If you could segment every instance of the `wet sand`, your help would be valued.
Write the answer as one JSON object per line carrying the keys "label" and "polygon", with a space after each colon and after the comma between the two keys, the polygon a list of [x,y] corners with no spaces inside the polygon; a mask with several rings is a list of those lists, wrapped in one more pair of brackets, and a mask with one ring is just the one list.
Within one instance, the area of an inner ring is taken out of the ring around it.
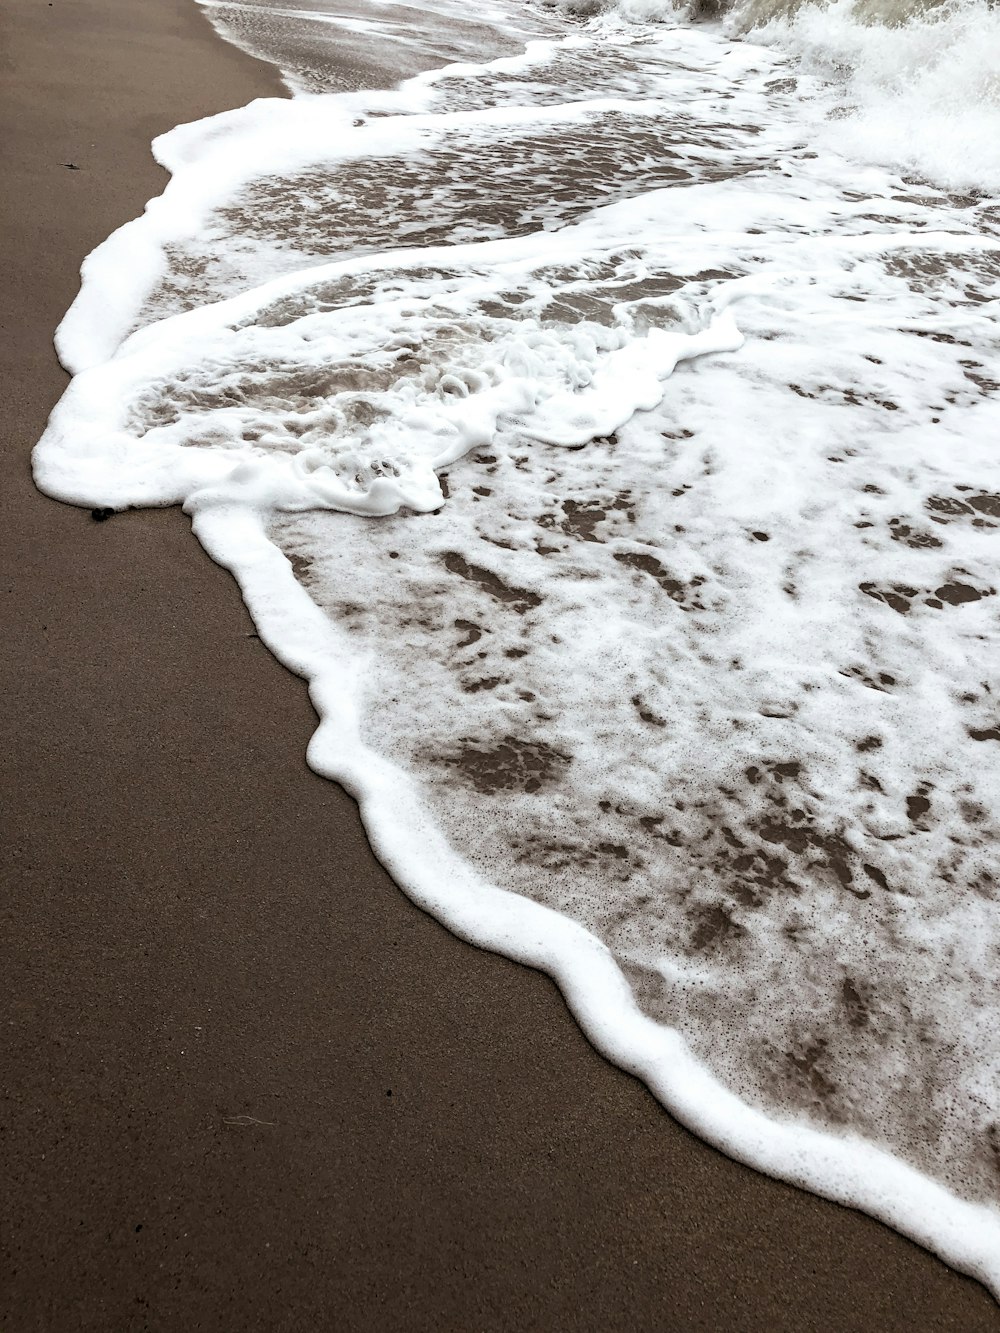
{"label": "wet sand", "polygon": [[81,258],[164,185],[147,144],[170,125],[281,91],[273,72],[220,43],[190,0],[7,0],[0,22],[4,69],[2,386],[3,735],[0,739],[2,1060],[0,1132],[0,1329],[29,1330],[596,1329],[1000,1329],[1000,1310],[982,1289],[876,1223],[778,1184],[726,1160],[671,1122],[642,1087],[591,1052],[548,979],[462,944],[409,905],[370,856],[351,800],[307,771],[302,754],[314,720],[302,684],[275,664],[256,639],[231,579],[204,557],[178,511],[124,514],[106,523],[37,495],[28,474],[28,454],[64,384],[50,336],[75,292]]}

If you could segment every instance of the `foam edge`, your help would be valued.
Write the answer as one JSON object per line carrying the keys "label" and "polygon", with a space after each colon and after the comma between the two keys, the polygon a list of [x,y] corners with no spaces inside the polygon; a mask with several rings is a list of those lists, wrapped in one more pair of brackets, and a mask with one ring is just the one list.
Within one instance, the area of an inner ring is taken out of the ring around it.
{"label": "foam edge", "polygon": [[344,637],[329,623],[298,583],[285,556],[268,540],[261,516],[243,506],[200,509],[193,517],[193,530],[210,557],[233,574],[262,640],[281,663],[306,680],[320,722],[307,747],[307,763],[317,774],[340,783],[358,803],[363,825],[375,854],[404,893],[460,939],[546,973],[557,983],[573,1016],[595,1049],[612,1063],[639,1078],[677,1121],[724,1154],[765,1174],[872,1216],[982,1283],[1000,1302],[1000,1209],[968,1202],[888,1153],[855,1136],[837,1136],[796,1123],[773,1120],[738,1098],[695,1059],[682,1035],[642,1014],[609,949],[585,928],[532,901],[496,887],[479,877],[449,848],[422,806],[411,778],[363,745],[349,686],[357,668]]}

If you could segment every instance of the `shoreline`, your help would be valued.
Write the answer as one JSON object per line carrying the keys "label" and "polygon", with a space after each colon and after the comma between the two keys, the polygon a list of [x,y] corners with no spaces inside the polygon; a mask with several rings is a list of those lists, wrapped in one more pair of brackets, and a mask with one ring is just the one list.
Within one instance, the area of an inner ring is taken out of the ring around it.
{"label": "shoreline", "polygon": [[674,1124],[641,1085],[592,1052],[548,978],[463,944],[411,905],[372,858],[352,800],[305,768],[304,750],[315,721],[303,686],[261,648],[230,577],[205,557],[179,510],[131,512],[100,524],[33,491],[27,457],[65,383],[50,341],[74,294],[81,259],[165,184],[148,143],[170,126],[285,90],[274,70],[221,41],[193,0],[147,0],[140,15],[123,0],[11,0],[0,23],[9,65],[3,237],[13,279],[2,318],[8,409],[4,422],[5,718],[1,779],[5,812],[3,969],[9,1003],[3,1055],[0,1324],[5,1330],[377,1328],[1000,1329],[1000,1311],[984,1290],[881,1225],[733,1164]]}

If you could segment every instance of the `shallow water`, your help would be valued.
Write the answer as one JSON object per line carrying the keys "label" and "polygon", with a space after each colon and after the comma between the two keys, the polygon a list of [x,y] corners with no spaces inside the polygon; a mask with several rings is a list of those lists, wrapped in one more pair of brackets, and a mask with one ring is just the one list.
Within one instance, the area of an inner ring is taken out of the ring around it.
{"label": "shallow water", "polygon": [[[551,970],[598,1047],[642,1076],[684,1121],[745,1161],[876,1213],[998,1289],[1000,1281],[1000,1019],[998,901],[1000,486],[997,310],[1000,305],[1000,98],[969,52],[995,29],[996,10],[968,5],[879,19],[841,5],[733,13],[724,23],[637,23],[637,4],[591,19],[511,4],[460,22],[447,8],[255,4],[209,6],[227,37],[281,64],[297,93],[173,131],[154,146],[174,178],[162,199],[93,254],[58,345],[75,378],[35,455],[39,485],[58,497],[96,506],[185,502],[205,547],[236,574],[266,642],[310,683],[322,723],[309,760],[357,794],[373,844],[403,887],[463,935]],[[412,77],[394,92],[368,92],[374,52]],[[914,133],[915,95],[933,132]]]}

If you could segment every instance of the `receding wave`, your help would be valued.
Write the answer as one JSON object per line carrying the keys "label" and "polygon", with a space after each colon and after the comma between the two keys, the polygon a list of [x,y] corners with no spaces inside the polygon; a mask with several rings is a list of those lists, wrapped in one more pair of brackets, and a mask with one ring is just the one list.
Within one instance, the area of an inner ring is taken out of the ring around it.
{"label": "receding wave", "polygon": [[[184,503],[207,550],[234,572],[266,644],[307,679],[321,721],[309,762],[357,795],[374,848],[406,891],[464,936],[551,971],[595,1045],[644,1079],[687,1124],[742,1160],[884,1218],[1000,1291],[1000,824],[1000,558],[999,209],[989,192],[994,88],[974,43],[996,11],[966,3],[895,16],[839,5],[746,8],[701,25],[634,2],[583,24],[559,24],[511,55],[522,10],[497,23],[494,61],[466,59],[487,33],[459,29],[455,62],[423,70],[394,90],[269,100],[163,136],[154,149],[173,177],[162,198],[93,253],[58,344],[75,376],[34,455],[41,488],[91,507]],[[262,4],[225,5],[226,22],[275,22],[280,40],[305,43],[293,83],[321,88],[330,62],[292,13]],[[396,33],[424,63],[447,37],[441,0],[425,33]],[[975,113],[984,132],[958,153],[950,136]],[[966,58],[969,74],[947,104],[949,70]]]}

